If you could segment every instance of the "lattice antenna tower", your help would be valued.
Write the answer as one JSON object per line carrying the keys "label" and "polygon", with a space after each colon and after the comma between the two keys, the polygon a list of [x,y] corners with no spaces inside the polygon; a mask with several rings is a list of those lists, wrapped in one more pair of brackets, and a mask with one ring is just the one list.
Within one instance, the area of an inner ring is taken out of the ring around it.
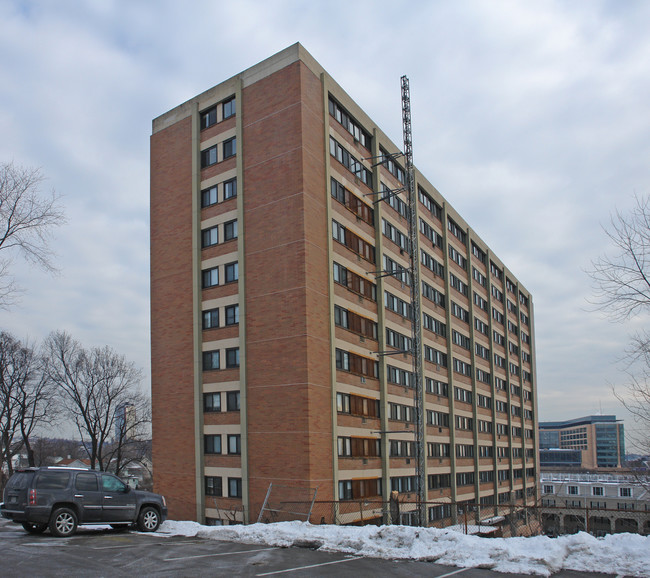
{"label": "lattice antenna tower", "polygon": [[417,193],[415,189],[415,176],[413,162],[411,119],[410,90],[408,77],[405,75],[401,77],[401,94],[406,182],[408,201],[408,214],[410,269],[411,283],[410,288],[411,298],[412,360],[414,394],[415,436],[417,508],[419,525],[426,526],[426,519],[425,420],[423,387],[424,383],[421,341],[422,337],[419,270],[418,265],[419,246],[418,241],[418,231],[416,211],[417,201]]}

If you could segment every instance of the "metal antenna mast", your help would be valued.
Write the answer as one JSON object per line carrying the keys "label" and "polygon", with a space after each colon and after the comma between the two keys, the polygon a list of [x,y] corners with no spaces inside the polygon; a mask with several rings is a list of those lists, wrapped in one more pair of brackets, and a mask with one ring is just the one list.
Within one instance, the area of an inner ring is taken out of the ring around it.
{"label": "metal antenna mast", "polygon": [[425,434],[425,414],[423,404],[423,373],[421,339],[422,335],[421,322],[420,295],[420,284],[418,264],[419,252],[417,220],[416,216],[417,196],[415,188],[415,177],[413,163],[411,124],[411,113],[409,79],[405,74],[401,79],[401,93],[406,181],[408,198],[409,252],[410,257],[411,295],[412,355],[414,397],[414,408],[416,420],[415,435],[417,507],[419,525],[426,526],[427,519],[426,515]]}

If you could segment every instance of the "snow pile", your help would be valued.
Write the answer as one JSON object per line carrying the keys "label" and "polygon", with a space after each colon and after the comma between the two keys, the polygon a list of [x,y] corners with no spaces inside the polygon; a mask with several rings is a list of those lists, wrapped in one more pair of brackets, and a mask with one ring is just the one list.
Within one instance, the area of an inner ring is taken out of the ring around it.
{"label": "snow pile", "polygon": [[483,538],[464,534],[446,529],[420,528],[401,526],[373,526],[357,527],[326,525],[313,525],[302,522],[287,522],[272,524],[254,524],[247,526],[203,526],[194,522],[166,521],[161,527],[160,534],[194,536],[203,538],[284,547],[298,546],[369,557],[429,561],[452,566],[485,568],[501,572],[532,574],[548,576],[563,569],[641,576],[647,576],[650,557],[650,538],[634,534],[617,534],[599,538],[583,533],[552,538],[541,536],[525,538]]}

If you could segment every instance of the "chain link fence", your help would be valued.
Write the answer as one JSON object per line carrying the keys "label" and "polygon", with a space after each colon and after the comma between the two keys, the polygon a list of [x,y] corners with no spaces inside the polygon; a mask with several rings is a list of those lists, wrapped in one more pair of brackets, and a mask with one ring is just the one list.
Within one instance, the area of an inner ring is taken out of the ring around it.
{"label": "chain link fence", "polygon": [[463,533],[491,537],[530,536],[544,534],[550,536],[587,532],[595,536],[627,532],[650,536],[650,511],[555,507],[515,503],[495,505],[476,504],[465,502],[436,501],[423,504],[427,519],[424,524],[420,524],[418,503],[404,499],[385,501],[369,499],[337,501],[319,500],[295,500],[295,493],[292,499],[288,497],[279,508],[282,512],[260,517],[263,522],[298,519],[314,524],[367,525],[397,524],[415,526],[421,525],[443,529],[452,529]]}

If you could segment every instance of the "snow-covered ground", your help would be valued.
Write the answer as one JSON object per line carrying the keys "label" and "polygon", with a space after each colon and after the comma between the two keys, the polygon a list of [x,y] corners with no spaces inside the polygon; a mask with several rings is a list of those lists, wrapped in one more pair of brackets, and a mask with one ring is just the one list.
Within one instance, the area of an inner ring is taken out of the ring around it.
{"label": "snow-covered ground", "polygon": [[487,568],[501,572],[533,574],[547,576],[564,569],[644,577],[650,576],[650,538],[634,534],[617,534],[599,538],[583,533],[552,538],[542,536],[523,538],[483,538],[448,530],[399,526],[382,526],[351,527],[330,525],[313,525],[301,522],[289,522],[270,524],[254,524],[246,526],[203,526],[194,522],[168,521],[160,527],[159,534],[194,536],[210,539],[285,547],[306,545],[325,550],[370,557],[430,561],[453,566]]}

